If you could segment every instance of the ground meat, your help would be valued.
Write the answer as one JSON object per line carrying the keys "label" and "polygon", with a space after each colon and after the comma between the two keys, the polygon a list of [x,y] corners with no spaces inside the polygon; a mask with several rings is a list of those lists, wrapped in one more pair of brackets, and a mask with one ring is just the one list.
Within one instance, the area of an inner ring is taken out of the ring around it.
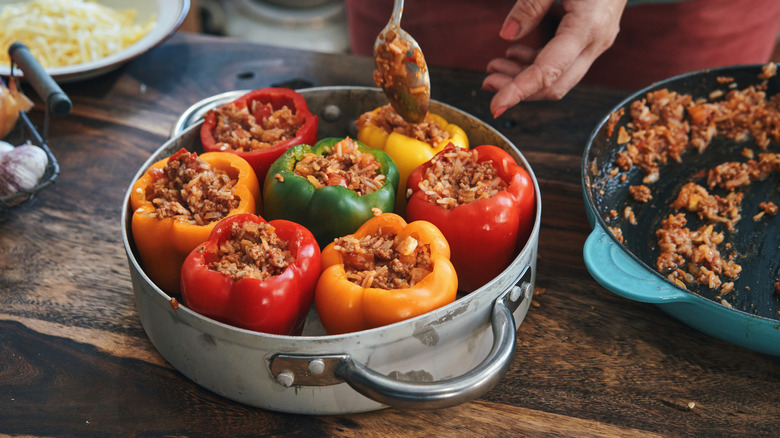
{"label": "ground meat", "polygon": [[385,185],[385,176],[381,172],[380,163],[369,153],[361,152],[356,143],[348,137],[335,144],[322,155],[311,153],[307,153],[295,164],[294,173],[307,179],[317,188],[333,185],[339,185],[354,191],[359,197],[376,191]]}
{"label": "ground meat", "polygon": [[759,207],[764,213],[772,215],[776,214],[778,211],[778,206],[772,202],[761,202],[760,204],[759,202]]}
{"label": "ground meat", "polygon": [[645,185],[640,185],[636,186],[629,186],[629,192],[633,199],[639,202],[647,202],[652,199],[652,192],[650,188]]}
{"label": "ground meat", "polygon": [[609,227],[610,232],[611,232],[618,241],[618,242],[623,243],[624,241],[622,231],[623,230],[618,227]]}
{"label": "ground meat", "polygon": [[335,249],[341,252],[347,277],[350,281],[363,287],[371,287],[389,290],[407,288],[414,286],[433,270],[433,263],[430,256],[430,245],[421,243],[411,236],[402,237],[394,234],[384,234],[380,233],[357,239],[352,234],[335,240]]}
{"label": "ground meat", "polygon": [[459,205],[490,198],[508,187],[507,183],[500,178],[496,169],[491,161],[477,162],[477,151],[454,147],[439,154],[432,159],[429,166],[425,171],[419,184],[419,189],[426,193],[429,202],[436,204],[446,209],[450,209]]}
{"label": "ground meat", "polygon": [[726,162],[708,170],[707,177],[707,181],[709,188],[719,187],[728,190],[733,190],[739,187],[746,186],[755,181],[760,181],[766,179],[774,172],[780,171],[780,154],[768,153],[760,153],[758,161],[751,159],[746,162]]}
{"label": "ground meat", "polygon": [[[742,90],[732,90],[709,98],[723,98],[715,102],[703,100],[693,100],[692,96],[663,89],[648,93],[644,99],[633,102],[630,106],[631,121],[626,124],[626,132],[620,132],[618,144],[627,143],[626,149],[618,154],[616,164],[624,171],[636,165],[646,173],[645,184],[657,180],[660,166],[670,160],[680,161],[681,154],[688,149],[704,150],[715,136],[720,135],[740,142],[750,136],[760,148],[765,149],[771,141],[780,141],[780,94],[767,99],[763,86],[752,86]],[[611,117],[607,128],[610,135],[614,130],[616,121]],[[725,78],[719,78],[720,83],[727,82]],[[767,71],[767,75],[775,73]]]}
{"label": "ground meat", "polygon": [[266,222],[260,223],[248,221],[241,223],[233,223],[230,230],[230,237],[219,246],[217,255],[218,259],[209,265],[210,269],[220,272],[230,277],[235,281],[245,278],[253,278],[264,280],[272,276],[280,275],[295,260],[292,254],[288,249],[288,242],[281,240],[275,232],[275,228]]}
{"label": "ground meat", "polygon": [[298,130],[303,122],[294,111],[286,106],[276,110],[269,104],[256,101],[251,101],[249,107],[243,103],[231,103],[212,110],[216,117],[216,123],[213,134],[218,147],[223,151],[249,151],[270,148],[282,142],[295,138]]}
{"label": "ground meat", "polygon": [[725,224],[729,230],[733,230],[736,223],[741,219],[740,206],[745,193],[739,192],[731,192],[725,197],[710,194],[705,188],[693,182],[684,185],[679,192],[678,196],[672,204],[672,207],[677,210],[685,210],[695,213],[703,220],[720,222]]}
{"label": "ground meat", "polygon": [[778,209],[777,205],[772,202],[762,202],[758,205],[760,212],[753,216],[753,221],[758,221],[762,219],[766,215],[774,215],[777,213]]}
{"label": "ground meat", "polygon": [[400,134],[423,142],[434,146],[450,138],[449,133],[436,123],[429,115],[422,122],[416,123],[411,123],[407,122],[394,110],[390,104],[382,106],[377,112],[372,111],[364,113],[358,118],[357,125],[358,129],[361,129],[368,125],[373,125],[383,129],[389,133],[396,132]]}
{"label": "ground meat", "polygon": [[[709,289],[715,289],[721,286],[721,274],[735,280],[743,268],[733,261],[734,255],[723,259],[717,246],[722,243],[724,238],[723,233],[714,232],[712,224],[705,224],[695,231],[686,228],[687,221],[683,213],[679,213],[668,218],[662,222],[661,228],[656,231],[660,252],[655,266],[661,272],[668,272],[668,278],[677,283],[683,282],[689,284],[693,282],[706,285]],[[681,268],[687,267],[687,272]]]}
{"label": "ground meat", "polygon": [[646,174],[645,183],[650,183],[656,181],[660,164],[666,163],[669,158],[679,161],[681,153],[688,147],[688,140],[689,125],[683,119],[685,115],[685,107],[691,103],[691,97],[663,89],[647,94],[645,99],[636,101],[631,104],[629,111],[632,121],[626,126],[631,139],[626,146],[625,150],[618,153],[617,165],[623,170],[628,170],[633,166],[639,166]]}
{"label": "ground meat", "polygon": [[151,187],[147,190],[146,197],[155,207],[157,217],[161,219],[171,217],[197,225],[202,225],[220,220],[239,204],[240,199],[232,193],[232,188],[236,182],[222,170],[212,168],[209,164],[194,153],[183,153],[171,158],[163,169],[154,168],[150,170],[153,180]]}

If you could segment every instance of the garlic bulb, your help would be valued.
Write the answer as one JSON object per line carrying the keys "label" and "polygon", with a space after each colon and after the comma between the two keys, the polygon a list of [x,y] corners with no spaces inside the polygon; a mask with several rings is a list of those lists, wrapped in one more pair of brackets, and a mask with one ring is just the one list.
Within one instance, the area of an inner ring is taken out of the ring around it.
{"label": "garlic bulb", "polygon": [[0,154],[7,152],[8,152],[14,149],[14,146],[7,142],[0,140]]}
{"label": "garlic bulb", "polygon": [[0,145],[0,197],[6,196],[20,191],[31,190],[38,184],[44,173],[48,162],[48,158],[44,150],[37,146],[30,144],[24,144],[8,150]]}

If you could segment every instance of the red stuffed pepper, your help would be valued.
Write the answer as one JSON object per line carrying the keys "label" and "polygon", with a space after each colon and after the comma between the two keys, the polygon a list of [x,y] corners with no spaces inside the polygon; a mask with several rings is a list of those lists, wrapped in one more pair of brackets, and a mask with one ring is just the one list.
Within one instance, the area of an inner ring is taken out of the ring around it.
{"label": "red stuffed pepper", "polygon": [[241,214],[219,221],[208,240],[190,253],[181,270],[181,287],[184,304],[200,314],[240,328],[267,333],[285,335],[300,335],[314,296],[314,291],[321,269],[320,249],[313,235],[301,225],[285,220],[265,221],[262,217],[251,214]]}
{"label": "red stuffed pepper", "polygon": [[460,291],[470,292],[482,286],[504,270],[527,240],[533,227],[535,206],[534,186],[530,175],[505,151],[495,146],[485,145],[467,150],[450,145],[429,161],[418,167],[410,175],[407,186],[412,191],[407,204],[407,216],[409,221],[426,220],[437,226],[445,236],[451,248],[451,260],[458,274]]}
{"label": "red stuffed pepper", "polygon": [[260,181],[263,181],[270,166],[284,151],[297,144],[315,144],[317,139],[318,118],[310,112],[307,104],[302,95],[294,90],[285,88],[264,88],[251,91],[235,100],[210,111],[206,114],[200,133],[204,151],[224,151],[236,153],[250,163]]}

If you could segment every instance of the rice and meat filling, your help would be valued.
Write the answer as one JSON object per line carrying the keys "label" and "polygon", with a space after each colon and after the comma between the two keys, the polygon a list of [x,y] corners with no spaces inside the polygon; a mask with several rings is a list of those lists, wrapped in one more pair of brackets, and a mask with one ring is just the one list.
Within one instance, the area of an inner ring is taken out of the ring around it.
{"label": "rice and meat filling", "polygon": [[423,121],[416,123],[410,123],[405,120],[394,110],[389,103],[379,108],[376,112],[372,111],[364,113],[358,118],[357,125],[359,130],[369,125],[373,125],[383,129],[389,133],[395,132],[400,134],[434,146],[450,138],[450,134],[431,118],[427,116]]}
{"label": "rice and meat filling", "polygon": [[146,192],[146,197],[155,207],[156,216],[160,219],[172,217],[182,221],[197,225],[203,225],[220,220],[228,215],[229,211],[239,205],[240,199],[231,191],[237,181],[223,171],[212,166],[194,153],[183,153],[170,158],[163,169],[155,168],[150,170],[154,180],[150,190]]}
{"label": "rice and meat filling", "polygon": [[682,187],[672,206],[676,210],[686,210],[692,213],[696,213],[700,219],[709,222],[719,222],[724,223],[729,231],[733,231],[737,222],[741,219],[741,204],[744,197],[744,193],[731,191],[724,197],[717,195],[710,194],[707,189],[693,182],[689,182]]}
{"label": "rice and meat filling", "polygon": [[365,236],[359,239],[351,235],[341,237],[335,241],[335,249],[341,252],[347,279],[364,288],[378,288],[387,290],[408,288],[413,286],[434,270],[431,258],[430,244],[422,244],[412,236],[403,237],[391,234],[383,234],[380,230],[377,234]]}
{"label": "rice and meat filling", "polygon": [[759,154],[759,160],[755,160],[751,159],[746,162],[729,162],[723,163],[708,171],[707,176],[707,183],[710,189],[718,187],[731,191],[739,187],[750,185],[753,181],[761,181],[767,179],[771,174],[780,170],[780,154],[770,153]]}
{"label": "rice and meat filling", "polygon": [[[412,44],[401,38],[399,34],[393,30],[389,30],[382,35],[386,43],[376,46],[376,68],[373,72],[373,77],[375,82],[378,87],[382,88],[393,83],[398,79],[405,78],[407,74],[406,63],[410,58],[406,55],[412,48]],[[414,48],[411,59],[418,66],[418,74],[422,75],[426,67],[423,55],[419,48]],[[427,91],[424,87],[415,88],[408,90],[413,94],[421,94]]]}
{"label": "rice and meat filling", "polygon": [[217,251],[217,260],[209,264],[209,268],[227,275],[235,281],[245,278],[252,278],[264,280],[282,273],[295,260],[292,254],[288,249],[288,242],[280,239],[273,226],[267,223],[258,223],[250,221],[246,221],[242,223],[233,223],[230,230],[230,237],[220,244]]}
{"label": "rice and meat filling", "polygon": [[337,143],[331,148],[326,149],[326,154],[322,155],[311,153],[307,153],[295,164],[294,173],[308,179],[311,184],[318,188],[337,185],[342,186],[354,191],[359,197],[379,190],[385,183],[385,176],[381,172],[381,166],[374,156],[360,151],[357,143],[348,138]]}
{"label": "rice and meat filling", "polygon": [[426,193],[429,201],[446,209],[454,208],[459,205],[493,197],[499,192],[508,188],[507,183],[500,178],[496,169],[491,161],[477,161],[477,152],[457,147],[446,149],[431,160],[431,164],[424,173],[419,185],[420,190]]}
{"label": "rice and meat filling", "polygon": [[245,152],[270,148],[282,142],[295,138],[302,123],[298,115],[285,105],[281,109],[274,110],[271,104],[257,101],[251,101],[247,104],[230,103],[210,111],[215,112],[216,120],[213,136],[221,151],[238,151]]}
{"label": "rice and meat filling", "polygon": [[[683,287],[694,283],[706,285],[709,289],[717,289],[722,285],[721,274],[733,280],[737,278],[743,268],[734,261],[738,255],[733,251],[726,257],[721,256],[718,246],[724,242],[724,232],[715,232],[712,224],[706,224],[693,231],[686,227],[687,220],[683,212],[670,216],[662,222],[661,228],[656,231],[660,253],[656,262],[657,269],[661,272],[670,272],[666,277]],[[733,283],[729,282],[728,290],[733,287]],[[687,266],[687,271],[680,268]]]}
{"label": "rice and meat filling", "polygon": [[[644,183],[651,183],[658,179],[660,166],[670,159],[681,162],[681,154],[689,148],[702,152],[707,148],[713,138],[719,135],[739,142],[751,137],[759,148],[765,150],[771,141],[780,142],[780,95],[766,96],[766,84],[747,87],[743,90],[731,90],[725,93],[714,92],[709,99],[722,98],[721,100],[711,102],[704,98],[694,100],[692,96],[663,89],[648,93],[645,98],[632,102],[629,110],[631,121],[618,129],[618,144],[626,144],[626,150],[619,152],[616,164],[624,172],[634,166],[641,168],[645,174]],[[610,137],[617,123],[624,113],[622,109],[611,115],[607,128]],[[769,77],[775,73],[768,66],[763,75]]]}
{"label": "rice and meat filling", "polygon": [[[751,138],[759,149],[766,150],[771,142],[780,141],[780,95],[766,96],[766,83],[735,91],[732,78],[717,78],[720,84],[730,84],[728,92],[714,91],[709,97],[713,102],[664,89],[648,93],[645,99],[633,102],[630,107],[631,122],[618,130],[618,144],[626,144],[626,151],[618,153],[616,164],[625,171],[637,165],[644,173],[643,183],[650,184],[658,180],[660,167],[670,159],[681,162],[681,154],[690,148],[703,152],[717,135],[739,142]],[[780,169],[780,154],[760,153],[757,160],[753,159],[753,150],[745,148],[742,155],[750,158],[745,162],[726,162],[695,176],[705,177],[708,190],[721,189],[728,192],[723,196],[709,193],[707,188],[692,182],[683,185],[671,206],[680,213],[670,215],[656,232],[659,254],[656,260],[656,268],[682,287],[695,283],[704,285],[723,294],[733,289],[733,281],[723,281],[722,276],[729,280],[736,279],[743,268],[734,261],[739,257],[721,233],[714,231],[714,226],[721,224],[732,233],[741,217],[743,193],[736,190],[767,178]],[[766,214],[775,215],[778,207],[773,202],[761,202],[753,220],[758,221]],[[630,187],[630,193],[637,202],[645,202],[652,197],[643,186]],[[687,220],[684,212],[695,213],[704,223],[694,231],[686,227]],[[610,136],[622,114],[622,110],[611,115],[607,128]],[[776,66],[770,63],[762,70],[761,79],[768,79],[776,74]],[[620,228],[610,227],[616,235],[622,241]],[[774,286],[780,291],[780,279]],[[725,257],[721,251],[729,252]]]}

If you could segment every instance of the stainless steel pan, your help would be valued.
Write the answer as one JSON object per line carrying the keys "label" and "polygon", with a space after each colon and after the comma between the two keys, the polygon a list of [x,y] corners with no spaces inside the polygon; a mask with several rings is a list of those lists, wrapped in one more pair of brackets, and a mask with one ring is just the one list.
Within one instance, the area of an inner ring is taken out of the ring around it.
{"label": "stainless steel pan", "polygon": [[[509,365],[514,351],[517,327],[522,323],[529,307],[534,284],[541,209],[541,203],[537,201],[535,222],[529,241],[506,270],[481,288],[444,307],[420,316],[388,326],[344,335],[325,335],[313,309],[301,337],[270,335],[235,328],[199,315],[182,306],[171,306],[171,297],[154,285],[145,274],[132,242],[128,191],[123,204],[122,234],[130,269],[137,308],[144,329],[157,349],[175,368],[201,386],[238,402],[276,411],[313,414],[336,414],[369,411],[391,406],[406,408],[440,408],[454,405],[480,397],[498,382]],[[325,87],[300,90],[312,111],[320,116],[319,137],[354,135],[354,122],[361,113],[387,103],[381,90],[373,88]],[[474,144],[495,144],[510,152],[529,172],[534,180],[537,200],[541,199],[537,182],[528,164],[514,145],[491,127],[466,113],[439,102],[431,102],[431,110],[464,128]],[[137,173],[136,179],[154,162],[181,148],[200,151],[199,124],[196,117],[174,131],[174,136],[153,154]],[[234,97],[236,92],[206,100],[205,105],[214,105]]]}

